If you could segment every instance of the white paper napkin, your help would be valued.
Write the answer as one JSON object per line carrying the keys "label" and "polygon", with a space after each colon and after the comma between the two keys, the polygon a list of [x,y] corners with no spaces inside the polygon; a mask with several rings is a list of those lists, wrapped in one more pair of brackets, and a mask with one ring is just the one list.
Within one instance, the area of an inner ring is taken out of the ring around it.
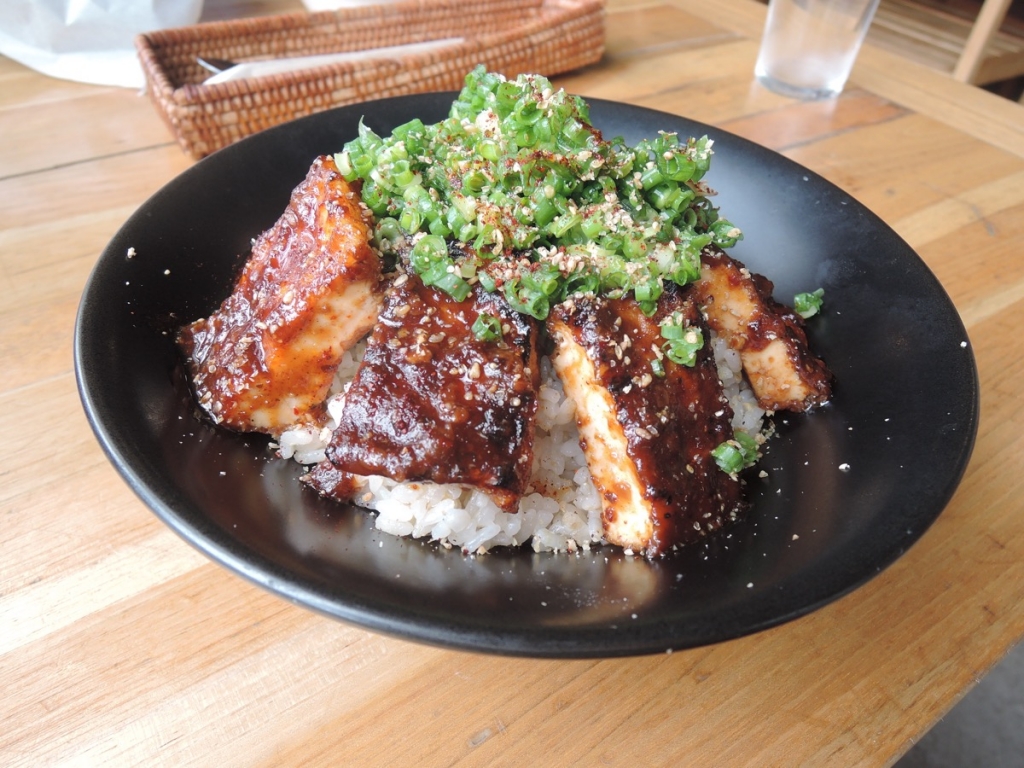
{"label": "white paper napkin", "polygon": [[204,0],[0,0],[0,53],[35,70],[54,77],[82,82],[138,88],[144,86],[144,75],[133,42],[137,34],[158,29],[189,25],[199,21]]}

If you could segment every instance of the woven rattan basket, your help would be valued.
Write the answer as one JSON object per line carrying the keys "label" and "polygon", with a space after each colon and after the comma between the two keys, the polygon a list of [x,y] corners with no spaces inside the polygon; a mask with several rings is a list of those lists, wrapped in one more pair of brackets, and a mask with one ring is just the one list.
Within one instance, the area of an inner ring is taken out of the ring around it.
{"label": "woven rattan basket", "polygon": [[[139,35],[136,45],[147,80],[147,90],[183,149],[197,159],[262,129],[336,106],[395,95],[460,88],[467,72],[479,64],[510,77],[527,72],[552,75],[598,61],[604,50],[604,0],[421,0],[347,8],[331,12],[301,13],[200,24]],[[359,50],[449,38],[462,37],[460,44],[404,57],[332,64],[316,68],[203,86],[209,73],[197,63],[197,56],[246,61]]]}

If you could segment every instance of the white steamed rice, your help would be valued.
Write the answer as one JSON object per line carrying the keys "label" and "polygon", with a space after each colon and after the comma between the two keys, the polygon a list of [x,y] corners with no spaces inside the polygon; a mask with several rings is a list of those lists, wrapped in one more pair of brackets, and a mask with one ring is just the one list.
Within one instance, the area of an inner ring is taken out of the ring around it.
{"label": "white steamed rice", "polygon": [[[531,485],[522,500],[518,514],[503,513],[485,492],[458,486],[419,482],[401,483],[378,476],[361,477],[360,505],[376,511],[375,527],[392,535],[426,538],[471,552],[482,552],[494,546],[518,546],[529,540],[535,551],[575,551],[602,542],[601,505],[583,455],[574,418],[574,405],[566,396],[546,357],[542,362],[542,383],[539,394]],[[322,461],[341,407],[345,388],[354,376],[366,345],[361,343],[345,354],[337,374],[334,394],[328,402],[329,423],[321,429],[303,424],[288,429],[279,437],[279,456],[308,465]],[[756,437],[761,435],[764,415],[742,373],[739,354],[713,335],[712,342],[724,391],[734,411],[733,427]]]}

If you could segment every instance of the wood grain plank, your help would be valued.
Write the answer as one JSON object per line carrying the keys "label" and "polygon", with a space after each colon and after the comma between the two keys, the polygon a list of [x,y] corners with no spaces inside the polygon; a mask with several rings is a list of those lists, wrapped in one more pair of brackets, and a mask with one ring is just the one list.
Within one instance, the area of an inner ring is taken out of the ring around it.
{"label": "wood grain plank", "polygon": [[15,112],[31,107],[67,101],[80,98],[96,98],[100,92],[113,92],[121,89],[103,87],[43,76],[5,56],[0,55],[0,112],[9,111]]}
{"label": "wood grain plank", "polygon": [[[138,206],[165,184],[194,163],[175,145],[167,144],[151,148],[146,147],[120,154],[97,157],[88,162],[76,162],[72,156],[49,154],[46,163],[38,163],[37,171],[0,180],[0,196],[6,202],[0,210],[0,231],[21,230],[26,227],[51,224],[58,218],[74,217]],[[34,154],[46,151],[43,147],[36,146]],[[0,263],[7,263],[7,257],[0,257]]]}
{"label": "wood grain plank", "polygon": [[[1021,159],[978,139],[966,138],[951,127],[927,117],[915,114],[868,126],[853,133],[843,133],[797,147],[785,153],[788,157],[816,171],[851,194],[873,211],[883,211],[885,219],[898,220],[928,206],[999,177],[1024,169]],[[948,162],[951,152],[957,156],[957,163]]]}
{"label": "wood grain plank", "polygon": [[918,251],[948,289],[968,330],[974,335],[974,328],[986,320],[1003,312],[1012,305],[1024,299],[1024,262],[1021,258],[1018,243],[1024,240],[1024,202],[1018,197],[1015,206],[1008,201],[997,210],[982,213],[976,209],[969,211],[974,217],[972,222],[950,235],[935,238]]}
{"label": "wood grain plank", "polygon": [[725,80],[745,70],[747,61],[753,66],[750,56],[751,43],[742,39],[705,49],[679,49],[662,51],[636,60],[626,59],[613,60],[599,69],[585,69],[570,75],[557,77],[553,80],[561,87],[584,96],[611,99],[633,103],[639,98],[662,93],[673,88],[678,82],[671,72],[686,67],[688,84],[712,79]]}
{"label": "wood grain plank", "polygon": [[[67,261],[83,258],[96,258],[116,231],[138,207],[138,202],[112,206],[109,200],[94,198],[82,205],[77,213],[68,212],[32,223],[23,223],[11,218],[0,231],[0,273],[11,281],[7,287],[17,291],[17,296],[5,291],[2,308],[14,309],[34,302],[33,292],[49,290],[44,286],[55,274],[40,275],[41,270],[57,270]],[[31,183],[27,179],[0,181],[0,186],[13,199],[23,194],[34,194],[34,189],[46,185],[46,180],[35,174]],[[96,170],[83,167],[80,178],[90,176]],[[72,194],[61,198],[61,203],[71,208]],[[77,169],[67,172],[66,176],[79,176]]]}
{"label": "wood grain plank", "polygon": [[883,97],[940,121],[949,126],[1020,157],[1024,157],[1024,106],[979,88],[953,89],[954,81],[889,52],[865,46],[851,77],[852,82]]}
{"label": "wood grain plank", "polygon": [[908,114],[905,109],[859,89],[849,89],[834,100],[807,102],[789,102],[774,109],[719,122],[720,127],[775,150],[783,152],[801,145],[845,132],[888,121]]}
{"label": "wood grain plank", "polygon": [[610,59],[662,52],[671,48],[713,46],[729,40],[738,39],[736,34],[666,3],[637,8],[624,9],[610,8],[606,20],[606,37],[605,56]]}
{"label": "wood grain plank", "polygon": [[[0,539],[0,546],[7,556],[5,564],[0,566],[0,600],[68,571],[81,571],[121,547],[134,547],[164,531],[164,526],[147,510],[114,470],[96,445],[93,451],[86,441],[82,459],[73,470],[62,474],[59,479],[38,479],[10,492],[5,487],[4,510],[4,529]],[[46,466],[47,456],[41,454],[36,465]],[[81,490],[84,486],[90,489],[88,496],[83,496]]]}
{"label": "wood grain plank", "polygon": [[44,637],[126,598],[143,593],[154,586],[204,565],[207,561],[192,549],[182,546],[179,537],[166,529],[135,544],[121,545],[114,551],[84,568],[67,569],[57,577],[43,580],[0,598],[0,610],[5,616],[5,631],[0,642],[0,654],[6,653]]}
{"label": "wood grain plank", "polygon": [[5,382],[4,391],[13,391],[27,387],[39,380],[72,373],[72,330],[81,292],[71,288],[61,296],[12,311],[0,312],[0,355],[8,364],[9,375]]}
{"label": "wood grain plank", "polygon": [[36,99],[32,102],[0,109],[0,132],[6,139],[0,146],[0,179],[52,167],[58,155],[62,164],[135,151],[141,148],[173,144],[174,138],[145,97],[135,92],[122,89],[103,89],[71,98]]}
{"label": "wood grain plank", "polygon": [[[1002,176],[927,207],[893,222],[892,227],[914,247],[919,247],[950,234],[958,229],[980,221],[985,222],[988,217],[1024,203],[1024,174],[1017,172]],[[986,223],[986,232],[991,235],[990,224]]]}
{"label": "wood grain plank", "polygon": [[[370,754],[379,745],[387,745],[383,757],[392,764],[462,765],[469,764],[514,765],[515,757],[507,751],[518,742],[529,749],[531,742],[548,741],[553,748],[546,752],[545,764],[562,765],[578,756],[578,750],[566,750],[560,740],[552,739],[553,733],[566,726],[566,702],[573,698],[572,687],[580,685],[598,689],[591,692],[597,697],[603,693],[602,675],[604,662],[592,661],[553,662],[516,659],[502,659],[463,653],[444,653],[403,681],[401,686],[367,702],[364,714],[376,727],[368,730],[339,713],[326,724],[325,737],[312,744],[297,740],[278,751],[267,765],[323,764],[330,761],[342,745],[358,754]],[[389,715],[393,706],[419,713],[415,718],[395,718]],[[547,723],[536,735],[529,730],[537,714],[546,715]],[[600,727],[601,723],[589,721],[585,725]]]}
{"label": "wood grain plank", "polygon": [[[246,662],[246,657],[272,656],[279,642],[318,627],[322,630],[339,628],[253,587],[212,565],[204,565],[79,619],[60,633],[0,656],[0,668],[8,681],[10,694],[0,705],[6,726],[0,737],[0,756],[20,750],[54,765],[61,759],[98,764],[108,758],[116,764],[130,764],[117,753],[143,750],[158,761],[171,737],[159,736],[164,726],[149,727],[143,723],[162,707],[187,706],[203,711],[208,737],[215,739],[222,732],[216,719],[239,714],[252,690],[208,687],[205,697],[199,689],[216,675],[237,675],[241,684],[246,673],[258,668],[263,659]],[[280,669],[296,656],[278,651],[278,660],[267,667]],[[187,754],[192,737],[185,733],[177,745],[180,754]],[[217,714],[214,702],[230,700],[233,704]],[[120,733],[124,739],[120,747],[112,736]],[[119,681],[115,687],[102,684],[103,680]],[[192,551],[186,544],[178,542],[183,553]],[[293,679],[280,675],[280,685]],[[250,701],[259,702],[263,696],[255,695]]]}

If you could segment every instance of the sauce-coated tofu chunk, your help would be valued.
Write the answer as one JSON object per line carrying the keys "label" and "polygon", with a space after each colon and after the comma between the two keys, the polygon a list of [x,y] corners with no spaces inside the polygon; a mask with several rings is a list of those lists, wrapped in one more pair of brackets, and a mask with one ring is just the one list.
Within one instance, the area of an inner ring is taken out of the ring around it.
{"label": "sauce-coated tofu chunk", "polygon": [[380,259],[369,244],[370,232],[357,192],[340,175],[331,157],[317,158],[304,181],[294,190],[287,208],[275,225],[256,240],[250,257],[231,294],[211,316],[186,326],[179,335],[197,400],[215,422],[240,431],[261,431],[275,434],[296,423],[321,421],[323,414],[322,406],[343,353],[370,330],[377,316],[382,293]]}
{"label": "sauce-coated tofu chunk", "polygon": [[[692,300],[673,289],[662,296],[656,314],[647,318],[633,299],[581,299],[557,308],[547,322],[556,347],[551,360],[568,396],[574,401],[581,442],[592,477],[602,499],[604,532],[607,541],[654,557],[674,545],[694,541],[717,529],[743,511],[740,481],[719,469],[711,453],[719,444],[732,438],[732,411],[724,395],[701,314]],[[660,321],[678,312],[687,326],[704,334],[705,343],[692,367],[671,362],[664,355]],[[654,369],[664,367],[661,377]]]}
{"label": "sauce-coated tofu chunk", "polygon": [[773,285],[767,278],[751,273],[740,263],[719,250],[708,248],[702,254],[701,276],[694,288],[711,327],[725,338],[730,347],[739,351],[743,368],[761,407],[771,411],[779,410],[802,411],[827,402],[831,394],[831,374],[822,361],[810,352],[801,320],[795,313],[772,298]]}
{"label": "sauce-coated tofu chunk", "polygon": [[[530,477],[540,373],[537,348],[538,323],[512,310],[500,293],[488,293],[477,287],[465,301],[457,301],[442,291],[424,285],[418,276],[401,274],[387,292],[379,320],[367,344],[365,356],[345,396],[339,421],[326,455],[338,470],[354,475],[379,475],[399,481],[425,481],[443,484],[460,484],[486,491],[504,511],[515,512]],[[478,339],[472,329],[479,316],[491,318],[499,336],[494,340]]]}

